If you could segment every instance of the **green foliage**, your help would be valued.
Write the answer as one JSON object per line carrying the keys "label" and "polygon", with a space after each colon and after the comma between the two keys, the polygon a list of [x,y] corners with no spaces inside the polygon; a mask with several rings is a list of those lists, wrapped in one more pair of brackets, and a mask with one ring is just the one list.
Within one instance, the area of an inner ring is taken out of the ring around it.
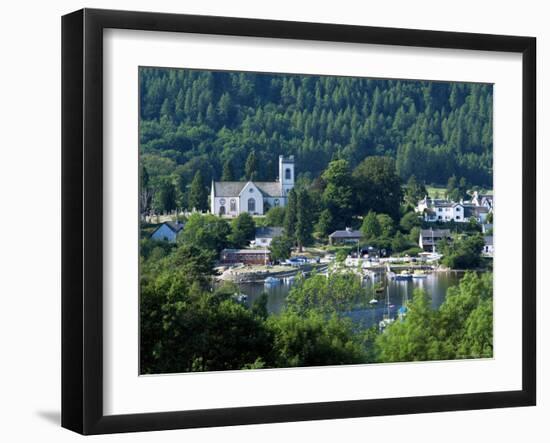
{"label": "green foliage", "polygon": [[285,214],[284,225],[285,235],[294,242],[295,241],[295,237],[297,218],[297,197],[295,189],[291,189],[287,196],[287,205],[285,210]]}
{"label": "green foliage", "polygon": [[380,227],[380,231],[382,236],[389,237],[393,235],[395,231],[394,223],[391,217],[386,214],[377,214],[377,219]]}
{"label": "green foliage", "polygon": [[354,197],[352,183],[351,172],[347,161],[343,160],[336,160],[329,163],[327,169],[323,172],[322,177],[326,185],[322,196],[325,206],[331,213],[335,226],[342,227],[349,226],[352,217]]}
{"label": "green foliage", "polygon": [[331,211],[328,209],[324,209],[320,214],[318,221],[315,227],[315,229],[318,233],[322,239],[326,239],[334,230],[334,220]]}
{"label": "green foliage", "polygon": [[448,289],[447,298],[438,310],[432,310],[428,295],[421,290],[415,290],[413,300],[408,305],[408,310],[404,321],[397,321],[390,325],[376,340],[379,361],[386,362],[435,360],[492,357],[493,345],[492,274],[478,275],[474,273],[467,273],[462,279],[459,285]]}
{"label": "green foliage", "polygon": [[443,254],[442,263],[452,269],[472,269],[480,266],[481,262],[481,255],[484,245],[484,237],[480,234],[475,234],[473,235],[456,237],[452,242],[446,242],[442,241],[438,246],[438,250]]}
{"label": "green foliage", "polygon": [[287,309],[301,314],[313,309],[326,313],[341,312],[351,309],[358,306],[363,306],[366,301],[366,294],[359,277],[352,273],[340,273],[330,275],[328,278],[322,275],[315,275],[308,278],[299,280],[292,288],[287,298]]}
{"label": "green foliage", "polygon": [[228,236],[228,240],[231,245],[237,248],[245,247],[249,245],[250,241],[255,238],[255,228],[256,228],[254,220],[250,214],[245,212],[241,214],[231,222],[231,234]]}
{"label": "green foliage", "polygon": [[269,318],[267,322],[268,327],[274,338],[274,343],[275,367],[289,367],[352,364],[364,363],[368,358],[360,336],[355,333],[351,320],[340,318],[334,313],[329,318],[317,311],[310,311],[302,316],[292,311],[287,311],[280,315]]}
{"label": "green foliage", "polygon": [[145,259],[159,259],[167,256],[170,252],[175,246],[174,244],[166,241],[162,241],[154,240],[148,237],[140,240],[140,255]]}
{"label": "green foliage", "polygon": [[196,213],[189,217],[182,233],[178,238],[178,242],[189,245],[192,245],[202,249],[206,249],[219,252],[224,248],[228,246],[229,242],[228,237],[231,232],[231,228],[228,222],[223,219],[213,215],[209,214],[204,215]]}
{"label": "green foliage", "polygon": [[449,199],[456,202],[469,198],[467,191],[468,191],[468,185],[466,180],[463,176],[459,181],[456,176],[453,175],[448,179],[446,192]]}
{"label": "green foliage", "polygon": [[401,219],[399,224],[401,229],[405,232],[411,232],[414,227],[420,227],[421,225],[421,221],[418,215],[414,212],[407,212]]}
{"label": "green foliage", "polygon": [[283,261],[291,257],[291,249],[293,245],[293,241],[285,235],[273,238],[269,248],[272,261]]}
{"label": "green foliage", "polygon": [[157,373],[241,369],[247,365],[257,362],[260,357],[270,352],[271,341],[261,319],[256,318],[251,311],[232,300],[221,297],[215,293],[202,292],[183,284],[180,289],[175,300],[171,300],[162,287],[146,287],[142,289],[141,300],[141,373]]}
{"label": "green foliage", "polygon": [[224,162],[223,167],[221,179],[221,181],[234,181],[235,179],[235,173],[234,175],[232,164],[230,159],[229,159]]}
{"label": "green foliage", "polygon": [[419,201],[425,197],[428,193],[424,184],[420,182],[416,179],[415,175],[411,175],[407,182],[404,192],[404,196],[405,202],[413,207],[415,207]]}
{"label": "green foliage", "polygon": [[271,207],[267,212],[265,216],[265,226],[278,227],[283,227],[286,213],[285,208],[280,206]]}
{"label": "green foliage", "polygon": [[314,220],[313,222],[312,203],[308,191],[303,189],[297,191],[297,201],[296,205],[297,207],[295,233],[296,243],[300,252],[302,251],[303,247],[311,244],[313,239],[312,236],[313,226]]}
{"label": "green foliage", "polygon": [[342,263],[345,261],[348,255],[348,250],[347,248],[345,249],[340,249],[336,251],[335,258],[336,262],[341,264]]}
{"label": "green foliage", "polygon": [[[203,170],[205,182],[221,177],[224,161],[231,158],[236,178],[245,177],[244,168],[248,154],[253,150],[259,158],[259,175],[271,179],[277,175],[277,158],[278,154],[295,155],[301,172],[319,176],[331,160],[338,156],[353,165],[359,164],[366,156],[385,155],[396,157],[399,174],[405,181],[414,174],[419,182],[444,184],[453,174],[479,186],[492,187],[492,115],[493,87],[483,84],[374,79],[322,76],[204,71],[156,68],[140,68],[140,153],[149,157],[146,163],[152,186],[156,188],[159,175],[167,176],[199,156],[207,157],[211,170]],[[385,210],[373,207],[368,209],[391,214]]]}
{"label": "green foliage", "polygon": [[258,180],[258,162],[255,151],[253,149],[249,154],[246,161],[245,166],[245,180],[249,181],[250,180]]}
{"label": "green foliage", "polygon": [[379,220],[375,212],[369,210],[369,213],[364,217],[361,228],[361,231],[366,241],[371,241],[381,236],[382,232],[382,228],[381,228]]}
{"label": "green foliage", "polygon": [[153,205],[154,209],[158,212],[169,211],[173,211],[176,207],[176,191],[174,186],[170,179],[164,178],[160,183],[157,191],[154,195],[153,200]]}
{"label": "green foliage", "polygon": [[401,252],[406,250],[412,246],[411,244],[403,234],[399,231],[398,231],[392,239],[391,248],[393,252]]}
{"label": "green foliage", "polygon": [[353,177],[357,207],[357,212],[364,213],[371,211],[387,214],[395,220],[399,220],[399,210],[403,193],[401,179],[397,174],[395,167],[395,162],[391,157],[372,156],[364,159],[353,171]]}
{"label": "green foliage", "polygon": [[203,180],[202,172],[198,170],[195,175],[191,183],[189,195],[189,202],[188,204],[190,208],[198,210],[204,210],[208,209],[208,193]]}

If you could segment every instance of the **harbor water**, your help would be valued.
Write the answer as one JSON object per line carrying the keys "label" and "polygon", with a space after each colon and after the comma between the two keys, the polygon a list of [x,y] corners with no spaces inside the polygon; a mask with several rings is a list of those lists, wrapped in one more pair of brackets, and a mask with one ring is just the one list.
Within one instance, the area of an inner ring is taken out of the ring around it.
{"label": "harbor water", "polygon": [[[389,294],[389,308],[391,318],[397,318],[397,311],[411,299],[416,288],[422,288],[431,298],[432,306],[435,310],[444,302],[448,288],[457,285],[464,273],[459,271],[451,271],[447,272],[435,272],[428,274],[423,278],[418,278],[400,281],[388,278],[383,274],[377,274],[373,277],[364,280],[365,300],[369,301],[375,296],[379,302],[375,304],[369,304],[364,308],[358,308],[346,314],[355,321],[366,327],[377,325],[388,309],[386,298]],[[253,283],[243,283],[239,284],[240,291],[248,297],[247,303],[251,304],[260,297],[263,292],[267,293],[267,309],[270,314],[277,314],[283,310],[286,302],[286,298],[291,289],[294,282],[282,281],[275,284]],[[374,294],[374,286],[383,284],[385,288],[382,293]]]}

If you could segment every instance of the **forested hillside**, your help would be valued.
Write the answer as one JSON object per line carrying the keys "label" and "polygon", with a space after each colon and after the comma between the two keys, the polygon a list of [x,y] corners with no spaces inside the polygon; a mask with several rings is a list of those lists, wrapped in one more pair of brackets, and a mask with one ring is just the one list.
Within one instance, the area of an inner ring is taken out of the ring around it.
{"label": "forested hillside", "polygon": [[259,180],[273,180],[277,175],[277,159],[280,154],[295,154],[298,174],[310,174],[311,178],[319,176],[331,160],[338,158],[346,160],[352,169],[369,155],[388,155],[395,159],[398,173],[405,182],[412,174],[420,181],[445,185],[450,177],[464,178],[471,185],[492,187],[492,85],[292,75],[216,72],[173,69],[141,68],[140,73],[140,155],[151,185],[155,188],[163,179],[168,179],[178,187],[189,186],[197,170],[201,170],[203,183],[222,178],[223,169],[233,180],[245,177],[245,163],[251,151],[255,152],[258,171],[256,175]]}

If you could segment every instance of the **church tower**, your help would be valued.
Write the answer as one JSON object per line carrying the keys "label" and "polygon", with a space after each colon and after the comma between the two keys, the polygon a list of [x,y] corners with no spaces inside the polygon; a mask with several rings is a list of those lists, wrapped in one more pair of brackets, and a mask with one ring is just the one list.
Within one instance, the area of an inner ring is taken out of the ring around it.
{"label": "church tower", "polygon": [[295,174],[294,165],[294,156],[292,155],[288,157],[281,155],[279,157],[279,180],[281,184],[282,195],[286,196],[290,190],[294,187]]}

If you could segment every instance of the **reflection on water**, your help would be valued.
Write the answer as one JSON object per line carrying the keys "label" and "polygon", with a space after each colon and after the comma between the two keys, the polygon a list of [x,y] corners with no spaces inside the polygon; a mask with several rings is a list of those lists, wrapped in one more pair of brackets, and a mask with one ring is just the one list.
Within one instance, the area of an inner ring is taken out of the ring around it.
{"label": "reflection on water", "polygon": [[[365,301],[367,302],[373,298],[373,285],[380,281],[387,287],[382,294],[376,294],[379,303],[371,305],[364,309],[357,309],[347,314],[352,319],[366,327],[377,325],[387,310],[386,301],[387,293],[389,296],[390,314],[392,318],[396,318],[398,309],[405,304],[407,300],[412,299],[414,289],[419,288],[424,289],[431,297],[433,309],[438,308],[444,301],[448,287],[457,285],[464,273],[451,271],[452,272],[437,272],[429,274],[425,278],[402,281],[391,280],[382,275],[377,275],[374,279],[369,279],[364,281],[365,293]],[[271,285],[264,285],[264,283],[243,283],[239,285],[241,292],[248,295],[248,303],[253,303],[265,291],[268,295],[267,309],[269,313],[277,314],[284,308],[287,295],[294,283],[282,283]]]}

